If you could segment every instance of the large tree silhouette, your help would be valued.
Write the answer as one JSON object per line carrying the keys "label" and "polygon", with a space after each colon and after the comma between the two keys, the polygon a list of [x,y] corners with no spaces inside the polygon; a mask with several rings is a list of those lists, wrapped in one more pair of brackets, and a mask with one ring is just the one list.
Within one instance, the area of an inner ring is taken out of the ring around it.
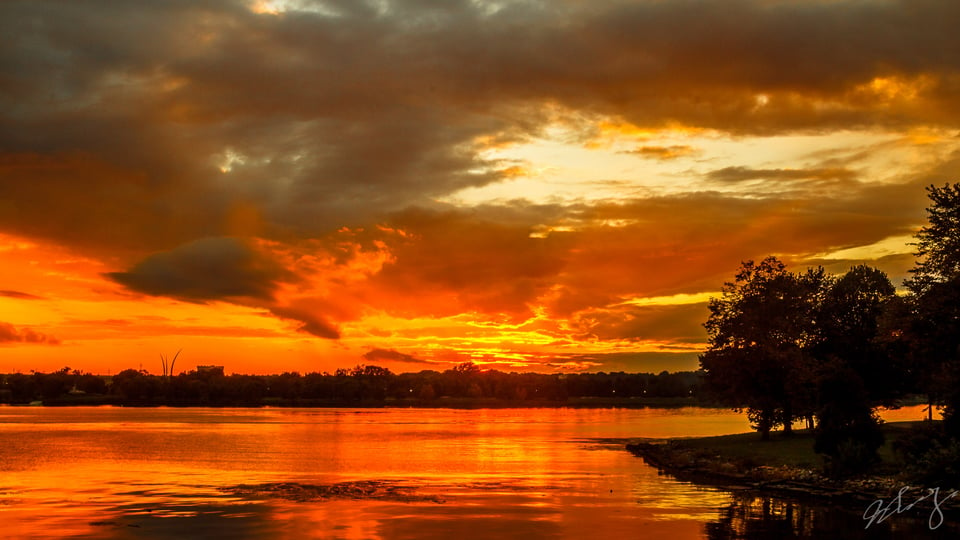
{"label": "large tree silhouette", "polygon": [[863,265],[852,267],[846,274],[831,283],[824,295],[817,312],[818,340],[813,350],[819,360],[833,364],[840,361],[860,378],[870,405],[890,405],[906,390],[901,372],[901,367],[879,337],[881,321],[888,308],[888,304],[896,298],[895,289],[886,274],[878,269]]}
{"label": "large tree silhouette", "polygon": [[924,372],[931,375],[925,378],[926,391],[946,406],[944,418],[948,432],[960,437],[960,342],[960,184],[947,184],[942,187],[928,186],[927,191],[932,203],[927,209],[929,223],[917,233],[917,264],[911,271],[914,277],[904,282],[914,295],[914,320],[911,330],[913,335],[914,357],[922,360]]}
{"label": "large tree silhouette", "polygon": [[784,264],[775,257],[768,257],[758,264],[751,261],[744,262],[733,281],[725,284],[720,298],[711,299],[709,304],[710,316],[705,324],[709,337],[709,348],[699,359],[709,387],[718,398],[732,406],[746,408],[749,418],[764,439],[769,439],[769,431],[780,424],[788,434],[794,420],[810,415],[815,402],[813,381],[814,363],[808,349],[816,340],[816,310],[828,280],[822,268],[808,270],[804,273],[794,274],[787,271]]}

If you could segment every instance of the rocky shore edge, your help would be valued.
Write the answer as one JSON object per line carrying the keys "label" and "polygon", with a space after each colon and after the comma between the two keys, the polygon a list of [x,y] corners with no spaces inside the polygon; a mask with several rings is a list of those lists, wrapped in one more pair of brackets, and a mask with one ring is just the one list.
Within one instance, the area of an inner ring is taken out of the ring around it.
{"label": "rocky shore edge", "polygon": [[[799,467],[755,465],[728,459],[717,452],[685,445],[682,438],[631,442],[626,445],[627,450],[664,474],[695,484],[711,486],[730,491],[755,491],[760,493],[841,505],[864,512],[879,500],[885,507],[903,509],[927,493],[927,489],[911,484],[896,476],[873,475],[841,480],[832,480],[813,470]],[[960,522],[960,492],[944,502],[953,489],[940,489],[939,507],[949,519]],[[918,504],[929,511],[934,503],[928,499]],[[902,502],[898,507],[896,498],[903,487],[911,487],[901,496]]]}

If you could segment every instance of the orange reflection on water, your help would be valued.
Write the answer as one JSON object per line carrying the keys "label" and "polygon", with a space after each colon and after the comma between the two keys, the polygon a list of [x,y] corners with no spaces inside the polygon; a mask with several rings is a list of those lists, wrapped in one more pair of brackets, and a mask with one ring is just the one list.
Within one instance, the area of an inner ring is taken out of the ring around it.
{"label": "orange reflection on water", "polygon": [[275,538],[532,538],[637,537],[703,538],[704,529],[732,499],[730,493],[700,488],[662,476],[623,449],[629,438],[712,435],[747,431],[743,415],[715,409],[499,409],[477,410],[413,409],[208,409],[46,408],[2,407],[0,417],[0,536],[37,538],[73,536],[116,538],[201,536]]}
{"label": "orange reflection on water", "polygon": [[371,410],[40,408],[0,408],[0,465],[5,470],[0,488],[0,514],[4,535],[38,537],[87,536],[121,538],[139,534],[166,537],[209,529],[268,538],[316,537],[363,538],[488,537],[499,532],[509,537],[581,537],[584,532],[598,529],[628,533],[674,526],[695,531],[704,516],[727,500],[727,494],[695,490],[659,475],[622,449],[625,438],[689,433],[699,425],[703,434],[742,431],[743,419],[726,411],[582,410],[556,409],[485,410],[474,411],[394,409]]}

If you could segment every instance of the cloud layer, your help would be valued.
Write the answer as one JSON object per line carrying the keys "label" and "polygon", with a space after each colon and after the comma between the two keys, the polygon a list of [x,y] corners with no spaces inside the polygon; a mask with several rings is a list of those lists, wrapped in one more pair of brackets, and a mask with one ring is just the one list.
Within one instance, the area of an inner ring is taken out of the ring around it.
{"label": "cloud layer", "polygon": [[[306,2],[313,10],[258,15],[246,2],[132,3],[5,2],[1,26],[4,103],[0,141],[0,199],[18,203],[0,214],[0,226],[11,231],[77,243],[156,249],[207,237],[254,231],[266,235],[313,234],[347,224],[361,224],[409,205],[429,205],[436,197],[499,180],[508,165],[482,158],[480,140],[518,141],[540,133],[555,109],[577,111],[589,133],[591,115],[621,117],[638,126],[681,124],[736,133],[940,125],[956,129],[960,125],[958,39],[949,24],[960,16],[960,6],[936,1],[834,2],[601,2],[560,4],[457,2],[411,2]],[[685,148],[648,145],[645,154],[664,158]]]}
{"label": "cloud layer", "polygon": [[[143,2],[10,0],[0,8],[0,233],[63,247],[102,263],[116,290],[198,304],[232,303],[290,323],[297,336],[344,342],[364,359],[416,363],[458,340],[460,359],[507,350],[530,359],[535,353],[486,334],[495,324],[503,332],[526,332],[543,347],[541,360],[560,366],[593,366],[591,358],[627,358],[621,346],[687,347],[703,337],[697,305],[638,306],[630,300],[715,291],[743,260],[776,253],[795,265],[850,262],[824,255],[911,234],[924,219],[924,184],[954,181],[960,172],[960,38],[954,28],[960,5],[936,0],[828,1],[777,0],[590,2],[372,0]],[[56,300],[43,290],[11,285],[0,296],[6,301]],[[901,254],[872,258],[900,277],[908,263]],[[562,150],[598,151],[594,160],[570,166]],[[494,187],[509,195],[478,204],[469,194]],[[804,151],[805,137],[837,141],[837,148]],[[30,341],[10,326],[7,341]],[[556,168],[583,183],[571,189]],[[403,347],[383,336],[405,336]],[[399,328],[378,327],[378,316]]]}

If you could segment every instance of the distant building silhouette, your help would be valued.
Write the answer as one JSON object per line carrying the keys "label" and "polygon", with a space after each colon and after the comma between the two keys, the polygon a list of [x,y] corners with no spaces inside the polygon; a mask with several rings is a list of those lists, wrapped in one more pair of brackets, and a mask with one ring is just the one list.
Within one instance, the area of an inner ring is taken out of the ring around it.
{"label": "distant building silhouette", "polygon": [[212,365],[197,365],[197,373],[199,374],[208,373],[212,374],[217,373],[223,376],[224,372],[224,366]]}

